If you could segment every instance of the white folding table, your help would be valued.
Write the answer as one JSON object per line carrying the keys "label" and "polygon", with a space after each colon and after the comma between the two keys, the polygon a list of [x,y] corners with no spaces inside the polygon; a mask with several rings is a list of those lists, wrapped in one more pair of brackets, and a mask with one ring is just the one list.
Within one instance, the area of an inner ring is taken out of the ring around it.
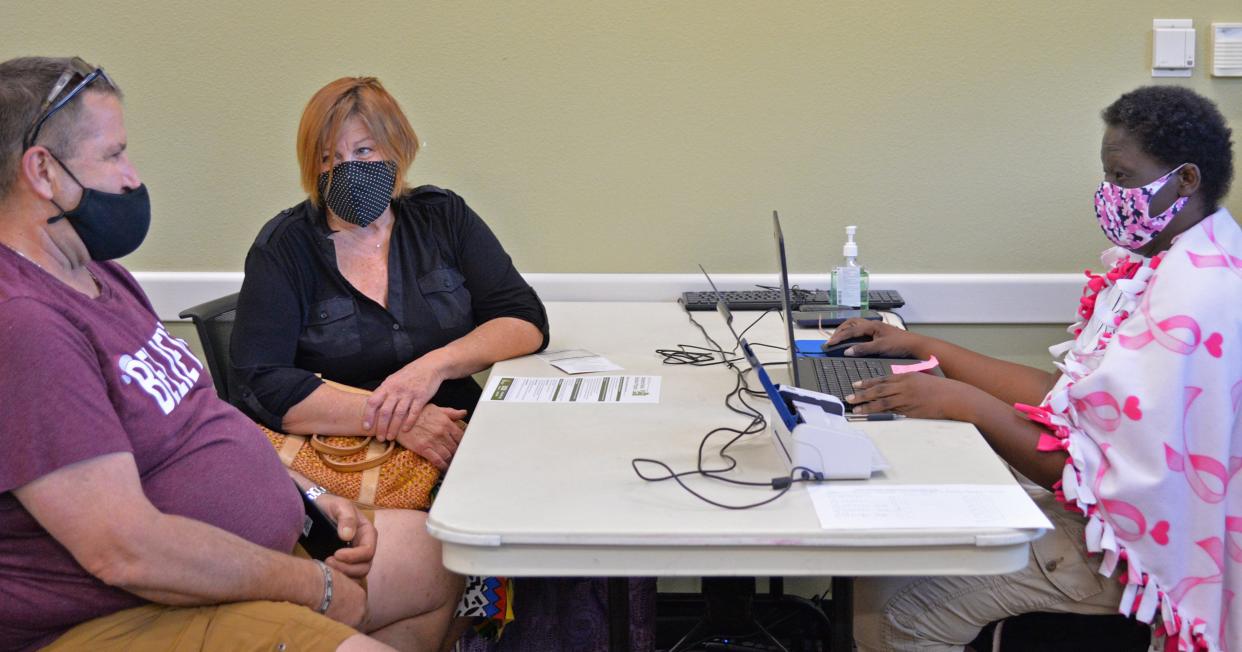
{"label": "white folding table", "polygon": [[[1042,530],[966,529],[826,531],[821,527],[803,484],[775,502],[754,509],[726,510],[701,502],[671,482],[643,482],[630,466],[633,458],[658,458],[677,470],[694,469],[700,439],[716,426],[745,427],[747,419],[725,409],[724,396],[735,386],[736,375],[726,368],[665,365],[654,350],[679,344],[708,345],[678,304],[670,303],[582,302],[548,303],[552,349],[582,348],[606,356],[626,369],[612,374],[661,375],[662,385],[659,404],[530,404],[480,403],[428,518],[428,528],[442,543],[446,567],[462,574],[514,576],[829,576],[995,574],[1015,571],[1027,563],[1028,545]],[[1015,484],[1015,479],[972,425],[957,422],[905,419],[897,421],[860,423],[892,466],[865,484]],[[729,450],[740,464],[731,477],[762,481],[786,474],[766,433],[746,436]],[[771,496],[772,489],[733,486],[703,478],[687,478],[691,486],[721,502],[746,504]],[[564,376],[533,355],[497,364],[491,373],[509,376]],[[750,342],[785,346],[779,312],[765,316],[746,336]],[[733,341],[718,315],[702,311],[693,316],[727,349]],[[764,361],[786,360],[784,351],[756,347]],[[835,613],[834,629],[848,636],[848,613]],[[739,331],[759,313],[737,313]],[[783,366],[767,367],[778,383],[786,377]],[[718,434],[707,451],[714,453],[728,438]],[[719,466],[720,460],[709,453],[708,466]],[[767,402],[750,399],[766,413]],[[614,645],[625,643],[614,630]]]}

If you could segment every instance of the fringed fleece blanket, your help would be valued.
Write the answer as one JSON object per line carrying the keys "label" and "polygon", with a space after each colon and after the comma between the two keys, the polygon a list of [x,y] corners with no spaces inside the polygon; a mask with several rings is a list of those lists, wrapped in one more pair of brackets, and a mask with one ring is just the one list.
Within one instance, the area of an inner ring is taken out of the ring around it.
{"label": "fringed fleece blanket", "polygon": [[1242,229],[1223,208],[1179,236],[1168,251],[1148,259],[1118,247],[1105,252],[1102,259],[1109,270],[1101,276],[1088,273],[1073,340],[1051,348],[1063,375],[1039,407],[1017,405],[1031,419],[1049,428],[1038,444],[1041,450],[1064,450],[1070,456],[1056,491],[1066,507],[1087,515],[1086,548],[1103,556],[1100,572],[1127,585],[1118,611],[1154,625],[1167,650],[1242,650],[1242,431]]}

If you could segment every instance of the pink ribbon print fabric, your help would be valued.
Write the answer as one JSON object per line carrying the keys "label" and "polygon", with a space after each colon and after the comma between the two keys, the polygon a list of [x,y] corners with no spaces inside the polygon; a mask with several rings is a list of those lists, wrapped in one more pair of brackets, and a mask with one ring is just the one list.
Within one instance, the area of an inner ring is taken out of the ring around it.
{"label": "pink ribbon print fabric", "polygon": [[1100,573],[1110,576],[1122,567],[1119,579],[1127,585],[1118,611],[1157,625],[1167,650],[1216,650],[1242,652],[1242,576],[1242,231],[1223,208],[1177,238],[1170,250],[1149,260],[1120,248],[1109,249],[1102,258],[1110,270],[1103,275],[1090,274],[1072,341],[1052,348],[1062,376],[1040,406],[1016,406],[1050,431],[1039,442],[1040,450],[1065,450],[1070,456],[1057,490],[1067,507],[1087,514],[1086,549],[1103,555]]}

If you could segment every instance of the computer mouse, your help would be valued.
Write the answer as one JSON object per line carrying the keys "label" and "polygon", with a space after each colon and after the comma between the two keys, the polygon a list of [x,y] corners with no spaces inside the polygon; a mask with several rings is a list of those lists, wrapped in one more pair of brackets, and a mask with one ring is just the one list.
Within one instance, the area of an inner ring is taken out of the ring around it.
{"label": "computer mouse", "polygon": [[829,357],[844,357],[846,350],[857,344],[869,342],[873,339],[869,336],[860,336],[851,338],[829,345],[826,340],[822,347],[824,354]]}

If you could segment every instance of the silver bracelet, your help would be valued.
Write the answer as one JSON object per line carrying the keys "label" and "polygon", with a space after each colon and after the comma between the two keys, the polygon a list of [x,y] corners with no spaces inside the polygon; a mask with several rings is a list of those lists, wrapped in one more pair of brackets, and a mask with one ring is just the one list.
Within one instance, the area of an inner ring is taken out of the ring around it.
{"label": "silver bracelet", "polygon": [[324,591],[322,600],[316,611],[321,614],[325,614],[330,607],[333,597],[333,579],[332,570],[323,561],[317,560],[313,560],[322,570],[324,582]]}

